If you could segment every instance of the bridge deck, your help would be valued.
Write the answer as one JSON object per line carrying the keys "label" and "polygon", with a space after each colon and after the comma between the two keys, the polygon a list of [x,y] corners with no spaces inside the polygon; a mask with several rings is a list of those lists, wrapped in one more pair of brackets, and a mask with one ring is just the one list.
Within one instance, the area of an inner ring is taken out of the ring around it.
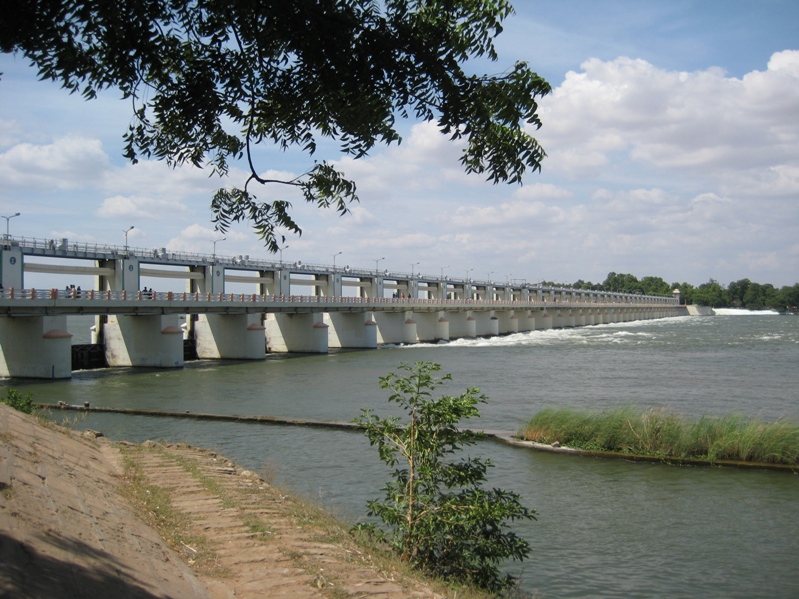
{"label": "bridge deck", "polygon": [[314,312],[415,311],[419,312],[509,309],[560,309],[564,310],[589,309],[675,307],[669,303],[662,304],[622,302],[528,301],[494,300],[334,297],[301,295],[211,294],[164,292],[124,292],[85,290],[30,289],[12,290],[0,292],[0,316],[28,316],[90,314],[149,315],[162,314],[226,314],[271,313],[309,313]]}

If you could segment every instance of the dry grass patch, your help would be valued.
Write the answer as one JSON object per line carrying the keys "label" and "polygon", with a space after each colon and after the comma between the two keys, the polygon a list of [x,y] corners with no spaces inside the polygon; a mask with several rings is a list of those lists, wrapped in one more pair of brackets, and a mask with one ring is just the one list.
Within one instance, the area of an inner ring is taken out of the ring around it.
{"label": "dry grass patch", "polygon": [[207,538],[190,532],[191,522],[189,517],[174,509],[170,494],[166,489],[148,483],[140,465],[124,453],[142,450],[137,448],[123,450],[123,473],[121,490],[137,511],[149,525],[156,529],[169,546],[197,571],[216,577],[223,577],[229,574],[221,565],[211,543]]}

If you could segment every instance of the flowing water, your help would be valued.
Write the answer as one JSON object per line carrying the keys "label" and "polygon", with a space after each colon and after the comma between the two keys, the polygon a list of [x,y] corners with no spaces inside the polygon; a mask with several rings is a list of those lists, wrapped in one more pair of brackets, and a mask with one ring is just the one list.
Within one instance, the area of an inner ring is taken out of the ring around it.
{"label": "flowing water", "polygon": [[[768,420],[784,417],[799,420],[799,317],[734,312],[712,317],[690,317],[525,333],[497,338],[298,357],[271,356],[263,363],[197,361],[180,370],[118,369],[77,373],[67,382],[4,381],[42,401],[199,412],[352,420],[362,407],[390,413],[377,379],[403,362],[433,360],[454,376],[454,384],[443,392],[458,393],[467,386],[477,386],[489,397],[480,422],[469,425],[487,429],[516,430],[541,407],[556,406],[596,409],[632,404],[642,407],[667,406],[690,417],[738,412]],[[776,472],[681,467],[543,454],[486,440],[468,451],[493,459],[489,484],[520,492],[525,504],[538,510],[538,520],[518,527],[535,548],[528,561],[508,565],[528,590],[536,590],[544,597],[799,597],[799,475]],[[76,426],[100,430],[113,439],[183,441],[216,449],[250,469],[271,469],[279,480],[353,520],[362,516],[366,500],[377,497],[389,473],[359,433],[283,426],[92,414]]]}

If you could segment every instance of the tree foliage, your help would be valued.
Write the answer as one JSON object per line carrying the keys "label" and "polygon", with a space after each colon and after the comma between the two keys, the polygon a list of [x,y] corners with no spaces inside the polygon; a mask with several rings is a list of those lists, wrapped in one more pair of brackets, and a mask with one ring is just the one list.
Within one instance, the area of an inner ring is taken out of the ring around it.
{"label": "tree foliage", "polygon": [[391,391],[389,402],[397,403],[408,418],[404,421],[397,417],[380,418],[367,409],[355,420],[364,430],[371,444],[377,446],[380,459],[393,469],[393,479],[384,486],[385,498],[368,502],[368,514],[379,518],[391,530],[387,534],[373,525],[360,525],[385,539],[401,556],[415,567],[445,579],[470,583],[492,591],[508,588],[514,584],[513,576],[501,574],[498,565],[506,559],[523,560],[530,554],[530,544],[508,529],[510,520],[535,520],[535,512],[521,505],[518,494],[497,488],[487,489],[482,486],[491,461],[475,458],[453,459],[452,455],[481,438],[482,434],[456,428],[460,420],[479,417],[478,404],[487,401],[477,388],[469,388],[459,396],[432,397],[435,388],[452,379],[450,375],[434,376],[441,366],[430,362],[418,362],[413,365],[401,364],[399,368],[409,373],[405,377],[392,373],[380,379],[380,387]]}
{"label": "tree foliage", "polygon": [[670,284],[660,277],[646,276],[640,280],[632,274],[610,272],[603,283],[597,284],[586,282],[581,279],[570,285],[543,283],[547,285],[578,289],[661,296],[671,297],[674,289],[679,289],[683,303],[702,305],[718,308],[734,307],[753,310],[770,309],[781,311],[789,310],[796,311],[799,306],[799,283],[778,289],[770,283],[762,284],[751,281],[747,278],[731,282],[726,288],[713,278],[698,286],[685,282],[674,282]]}
{"label": "tree foliage", "polygon": [[277,249],[276,227],[300,234],[287,201],[259,200],[252,184],[277,183],[297,188],[305,201],[344,213],[357,197],[355,184],[326,160],[316,161],[300,176],[287,180],[268,179],[253,150],[260,144],[272,144],[284,150],[297,149],[314,157],[322,139],[335,140],[344,154],[361,159],[377,144],[400,143],[395,120],[409,118],[435,122],[441,133],[464,143],[461,164],[467,172],[481,174],[493,182],[520,182],[526,169],[539,170],[545,152],[523,126],[541,127],[536,99],[550,91],[550,85],[521,62],[497,75],[472,74],[465,69],[476,58],[498,59],[493,42],[513,9],[507,0],[91,0],[4,2],[0,34],[1,51],[22,53],[38,68],[41,78],[53,80],[90,100],[106,88],[117,88],[132,105],[132,122],[125,136],[125,156],[135,162],[141,157],[166,160],[170,165],[191,164],[227,175],[231,161],[245,159],[251,172],[243,185],[218,190],[211,203],[217,229],[223,232],[234,222],[249,221],[273,252]]}

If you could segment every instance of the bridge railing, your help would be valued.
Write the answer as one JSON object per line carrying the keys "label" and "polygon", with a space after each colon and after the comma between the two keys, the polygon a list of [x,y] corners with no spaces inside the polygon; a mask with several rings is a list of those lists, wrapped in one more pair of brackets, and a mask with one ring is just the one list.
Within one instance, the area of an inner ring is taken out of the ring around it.
{"label": "bridge railing", "polygon": [[[660,305],[673,303],[671,297],[578,290],[532,283],[513,284],[494,281],[485,281],[468,278],[464,280],[448,276],[444,277],[428,276],[421,273],[409,273],[382,271],[348,266],[338,267],[328,265],[252,258],[248,255],[231,256],[173,251],[162,248],[142,248],[128,245],[124,246],[72,241],[65,239],[49,239],[3,236],[3,244],[21,248],[27,253],[63,258],[90,259],[115,259],[127,256],[135,256],[141,263],[207,266],[211,264],[218,264],[231,269],[275,271],[284,268],[298,274],[324,274],[339,273],[343,276],[367,278],[376,277],[390,281],[414,280],[421,284],[442,283],[456,287],[473,287],[491,289],[512,289],[521,293],[523,289],[531,293],[586,294],[590,297],[600,295],[604,298],[624,298],[623,301],[606,303],[622,303]],[[634,301],[626,300],[635,297]],[[301,286],[304,282],[297,281]]]}
{"label": "bridge railing", "polygon": [[[450,299],[395,297],[364,297],[308,295],[271,295],[236,293],[205,293],[141,291],[84,290],[78,288],[56,289],[0,289],[0,300],[69,300],[98,301],[182,302],[186,303],[207,302],[261,303],[326,304],[377,305],[434,306],[458,306],[471,305],[475,306],[520,307],[583,308],[618,307],[651,307],[655,305],[620,301],[599,303],[590,301],[585,302],[562,300],[510,300]],[[659,306],[674,306],[673,302],[665,301]]]}

